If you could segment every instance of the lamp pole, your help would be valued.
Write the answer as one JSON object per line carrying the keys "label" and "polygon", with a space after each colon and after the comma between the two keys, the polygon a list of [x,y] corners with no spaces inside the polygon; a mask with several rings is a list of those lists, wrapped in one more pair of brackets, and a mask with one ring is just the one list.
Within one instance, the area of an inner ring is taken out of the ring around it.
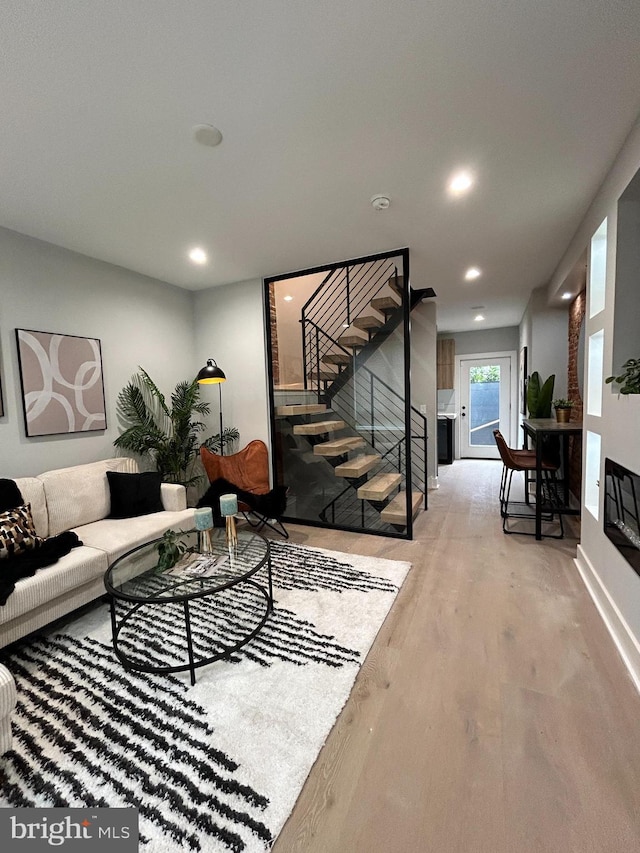
{"label": "lamp pole", "polygon": [[223,457],[224,453],[223,430],[223,422],[222,403],[221,388],[222,382],[218,383],[219,393],[219,407],[220,429],[220,453]]}

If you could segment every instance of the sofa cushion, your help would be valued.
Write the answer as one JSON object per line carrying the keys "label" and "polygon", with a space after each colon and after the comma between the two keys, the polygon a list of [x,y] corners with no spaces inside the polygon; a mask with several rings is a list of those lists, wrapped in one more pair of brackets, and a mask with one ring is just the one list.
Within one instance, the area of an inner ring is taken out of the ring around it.
{"label": "sofa cushion", "polygon": [[4,624],[56,599],[61,596],[104,574],[108,567],[107,557],[102,551],[84,546],[76,548],[52,565],[38,570],[33,576],[16,581],[14,592],[10,595],[5,605],[0,607],[0,624]]}
{"label": "sofa cushion", "polygon": [[16,556],[39,546],[43,540],[36,533],[29,503],[0,513],[0,559]]}
{"label": "sofa cushion", "polygon": [[53,536],[66,530],[106,518],[110,510],[110,498],[106,472],[108,470],[132,473],[137,472],[137,464],[133,459],[122,457],[45,472],[38,477],[43,484],[48,511],[49,523],[49,535]]}
{"label": "sofa cushion", "polygon": [[109,518],[116,519],[123,519],[162,511],[161,490],[162,475],[158,472],[126,473],[111,471],[106,471],[110,494],[110,509]]}
{"label": "sofa cushion", "polygon": [[159,538],[167,529],[190,530],[194,528],[194,508],[178,512],[162,512],[126,519],[106,519],[76,528],[74,531],[86,545],[107,552],[109,564],[130,550],[155,538]]}

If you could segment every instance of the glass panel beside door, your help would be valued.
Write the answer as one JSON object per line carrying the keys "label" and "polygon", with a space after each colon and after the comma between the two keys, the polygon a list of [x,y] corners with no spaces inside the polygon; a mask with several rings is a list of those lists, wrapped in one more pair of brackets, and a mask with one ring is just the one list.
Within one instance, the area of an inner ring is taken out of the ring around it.
{"label": "glass panel beside door", "polygon": [[460,390],[460,436],[461,442],[460,453],[461,457],[486,458],[498,458],[498,453],[493,434],[494,429],[500,429],[508,444],[511,442],[510,413],[511,371],[511,358],[507,356],[494,358],[462,358],[460,362],[461,385]]}

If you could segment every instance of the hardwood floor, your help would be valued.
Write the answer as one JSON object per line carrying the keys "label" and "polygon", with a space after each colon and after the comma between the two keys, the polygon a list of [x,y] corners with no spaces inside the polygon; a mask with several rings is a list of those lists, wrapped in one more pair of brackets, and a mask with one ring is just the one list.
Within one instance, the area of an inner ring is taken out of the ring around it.
{"label": "hardwood floor", "polygon": [[429,493],[430,510],[417,518],[414,542],[289,526],[292,542],[412,562],[412,569],[360,673],[352,693],[309,776],[297,804],[273,848],[274,853],[554,853],[615,853],[640,849],[640,699],[572,561],[578,540],[575,533],[560,541],[502,534],[497,503],[500,463],[466,459],[440,469],[440,489]]}

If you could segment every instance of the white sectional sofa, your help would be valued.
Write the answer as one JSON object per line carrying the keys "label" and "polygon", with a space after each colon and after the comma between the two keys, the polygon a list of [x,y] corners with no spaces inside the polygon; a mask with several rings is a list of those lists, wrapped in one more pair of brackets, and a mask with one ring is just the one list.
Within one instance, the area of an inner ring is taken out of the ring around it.
{"label": "white sectional sofa", "polygon": [[[53,536],[72,529],[84,543],[51,565],[40,569],[33,576],[19,580],[4,606],[0,606],[0,649],[104,594],[104,574],[111,563],[127,551],[163,534],[168,528],[191,529],[194,525],[194,509],[187,509],[186,490],[182,486],[162,483],[161,488],[163,511],[131,518],[110,519],[110,493],[106,472],[138,473],[138,466],[134,460],[127,458],[116,458],[47,472],[38,476],[15,479],[25,502],[30,503],[36,532],[41,537]],[[10,748],[11,740],[10,717],[16,702],[15,684],[8,670],[0,664],[0,754]]]}

